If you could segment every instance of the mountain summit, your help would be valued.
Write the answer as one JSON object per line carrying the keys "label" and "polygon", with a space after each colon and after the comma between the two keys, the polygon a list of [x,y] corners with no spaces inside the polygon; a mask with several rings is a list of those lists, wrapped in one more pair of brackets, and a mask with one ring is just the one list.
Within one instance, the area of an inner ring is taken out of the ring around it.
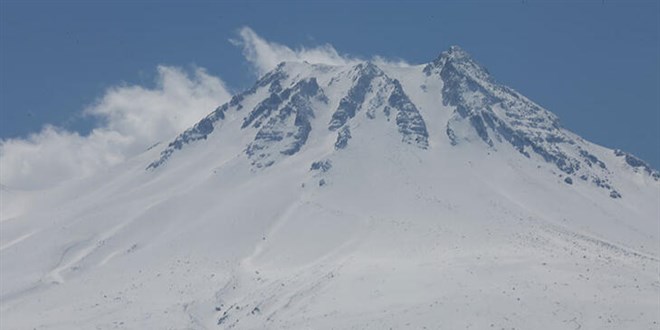
{"label": "mountain summit", "polygon": [[195,329],[404,328],[480,328],[589,329],[655,328],[660,321],[657,270],[660,265],[660,173],[629,153],[598,146],[563,128],[555,115],[494,78],[465,51],[455,45],[428,64],[409,66],[364,62],[338,66],[285,61],[259,79],[252,88],[238,94],[179,135],[102,174],[36,194],[2,189],[11,211],[3,206],[0,257],[2,328],[191,328]]}
{"label": "mountain summit", "polygon": [[[334,134],[334,150],[346,149],[353,134],[370,135],[377,140],[376,132],[362,128],[364,121],[382,122],[390,130],[398,131],[401,141],[429,152],[444,145],[485,144],[484,152],[513,149],[531,162],[539,162],[553,165],[557,175],[569,184],[578,180],[602,188],[613,198],[621,198],[620,194],[612,184],[612,174],[604,160],[609,159],[613,166],[628,165],[628,171],[647,173],[655,182],[660,178],[660,174],[647,164],[631,155],[616,151],[608,151],[599,156],[604,151],[562,128],[557,117],[509,87],[497,83],[487,71],[458,46],[453,46],[427,65],[404,68],[381,67],[369,61],[346,67],[295,63],[282,63],[259,80],[250,90],[239,94],[171,142],[158,159],[150,163],[147,168],[153,170],[165,164],[172,154],[186,145],[209,137],[217,127],[241,117],[241,134],[254,135],[253,139],[244,149],[253,166],[259,168],[272,166],[282,156],[293,156],[305,147],[312,131],[320,131],[317,137],[327,140]],[[429,145],[429,131],[434,134],[436,145]]]}

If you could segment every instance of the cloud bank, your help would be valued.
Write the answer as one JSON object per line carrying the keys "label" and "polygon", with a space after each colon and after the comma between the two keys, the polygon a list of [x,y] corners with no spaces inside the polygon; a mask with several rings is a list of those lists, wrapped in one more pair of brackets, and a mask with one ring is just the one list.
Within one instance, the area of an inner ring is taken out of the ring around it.
{"label": "cloud bank", "polygon": [[88,176],[97,171],[119,163],[143,151],[156,142],[168,139],[192,125],[220,104],[225,102],[231,97],[224,84],[221,80],[206,73],[204,69],[198,68],[188,72],[177,67],[160,66],[157,68],[156,87],[151,89],[140,86],[121,86],[108,89],[98,101],[84,110],[84,114],[97,118],[100,124],[85,136],[53,126],[46,126],[39,132],[22,139],[9,139],[0,141],[0,183],[12,189],[35,189],[49,187],[68,180]]}
{"label": "cloud bank", "polygon": [[[155,89],[135,85],[109,88],[97,102],[84,110],[83,114],[97,119],[98,125],[87,136],[53,126],[46,126],[40,131],[24,138],[0,140],[0,184],[11,189],[36,189],[49,187],[69,180],[87,176],[123,161],[142,152],[150,146],[159,141],[165,142],[192,125],[219,105],[227,101],[230,95],[223,81],[200,68],[188,71],[176,67],[158,66]],[[332,45],[327,44],[309,48],[302,47],[295,49],[264,39],[247,26],[237,30],[237,39],[229,40],[240,49],[256,74],[262,75],[284,61],[334,65],[352,65],[365,60],[339,53]],[[382,65],[409,66],[403,61],[389,61],[380,57],[375,57],[370,60]]]}

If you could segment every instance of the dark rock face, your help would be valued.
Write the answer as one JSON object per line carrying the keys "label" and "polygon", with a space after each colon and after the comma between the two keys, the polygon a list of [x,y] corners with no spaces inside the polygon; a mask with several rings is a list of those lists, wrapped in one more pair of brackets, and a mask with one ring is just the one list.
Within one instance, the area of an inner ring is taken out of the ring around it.
{"label": "dark rock face", "polygon": [[528,158],[530,151],[537,153],[547,161],[555,163],[561,170],[567,173],[575,172],[577,163],[569,159],[561,150],[552,147],[547,141],[560,142],[565,140],[560,131],[558,121],[556,117],[508,88],[496,84],[486,70],[473,61],[468,55],[458,48],[453,48],[448,52],[444,53],[439,59],[425,68],[427,74],[438,73],[443,81],[443,103],[456,107],[456,113],[447,125],[448,136],[453,144],[459,144],[459,138],[452,127],[456,121],[467,120],[475,130],[478,137],[489,146],[494,146],[494,140],[506,141]]}
{"label": "dark rock face", "polygon": [[332,168],[332,162],[329,160],[326,160],[322,161],[318,161],[311,164],[310,170],[313,171],[327,172],[328,171]]}
{"label": "dark rock face", "polygon": [[162,151],[158,160],[154,161],[147,166],[146,170],[153,170],[165,164],[175,151],[182,149],[184,145],[192,143],[199,140],[206,140],[209,135],[214,131],[216,122],[225,119],[225,114],[230,108],[238,111],[243,108],[242,103],[246,96],[255,94],[258,88],[264,87],[270,85],[269,90],[273,91],[281,88],[279,81],[287,78],[287,74],[283,70],[285,64],[281,63],[276,69],[265,75],[250,89],[242,93],[233,96],[229,102],[222,105],[217,108],[210,114],[192,127],[181,134]]}
{"label": "dark rock face", "polygon": [[[275,161],[274,152],[284,155],[292,155],[298,152],[306,142],[312,129],[311,120],[314,116],[312,100],[328,103],[327,99],[315,78],[309,78],[298,82],[293,86],[276,93],[272,93],[270,97],[260,103],[243,122],[242,129],[253,123],[253,127],[260,128],[253,141],[246,149],[246,153],[251,160],[253,166],[258,168],[271,166]],[[267,121],[262,126],[262,121]]]}
{"label": "dark rock face", "polygon": [[257,89],[267,86],[269,86],[269,92],[279,92],[281,89],[281,81],[282,81],[288,78],[288,74],[286,73],[284,69],[286,65],[283,61],[273,70],[267,73],[248,91],[250,94],[254,94]]}
{"label": "dark rock face", "polygon": [[652,168],[649,164],[638,158],[629,153],[624,152],[616,148],[613,153],[618,157],[623,157],[626,164],[627,164],[636,170],[641,170],[652,176],[656,181],[660,180],[660,172]]}
{"label": "dark rock face", "polygon": [[[235,96],[228,102],[191,128],[180,135],[161,154],[160,159],[150,164],[147,169],[154,169],[164,164],[174,152],[193,142],[206,139],[214,131],[217,121],[225,119],[225,113],[231,109],[238,111],[243,108],[243,101],[249,96],[255,95],[258,90],[267,89],[269,95],[256,104],[243,119],[241,129],[253,128],[258,130],[252,143],[247,146],[245,152],[255,168],[267,167],[275,163],[277,155],[291,156],[299,152],[306,142],[312,130],[312,121],[315,116],[313,107],[314,101],[328,103],[327,98],[315,77],[297,78],[292,82],[286,82],[289,78],[284,62],[274,70],[263,76],[252,88],[241,94]],[[428,134],[425,122],[415,105],[405,93],[399,81],[389,78],[382,70],[372,63],[361,63],[350,69],[352,85],[342,98],[328,125],[329,131],[337,131],[336,150],[345,149],[351,137],[349,123],[363,108],[368,118],[375,119],[378,111],[384,113],[388,122],[393,115],[403,142],[425,149],[428,147]],[[318,67],[319,71],[323,69],[327,72],[328,68]]]}
{"label": "dark rock face", "polygon": [[371,63],[362,63],[355,66],[355,71],[357,72],[353,86],[349,90],[346,96],[341,99],[338,108],[333,114],[328,128],[332,131],[334,131],[346,124],[349,119],[354,117],[364,102],[367,95],[371,90],[371,85],[373,80],[378,77],[384,76],[384,72]]}
{"label": "dark rock face", "polygon": [[155,169],[162,165],[170,158],[174,151],[182,149],[184,145],[192,143],[199,140],[205,140],[214,130],[215,122],[224,119],[225,115],[224,114],[230,107],[230,103],[226,103],[218,108],[191,128],[185,131],[177,137],[174,141],[170,143],[166,149],[161,152],[159,159],[149,164],[146,169],[149,170]]}
{"label": "dark rock face", "polygon": [[479,139],[490,147],[494,147],[505,142],[529,159],[534,153],[545,161],[553,164],[564,174],[574,174],[588,170],[590,177],[596,177],[596,186],[611,190],[606,178],[609,173],[604,162],[580,146],[580,142],[562,130],[557,117],[508,87],[496,83],[491,77],[488,71],[471,59],[469,55],[457,47],[452,47],[449,51],[445,52],[435,61],[424,68],[424,72],[427,76],[438,75],[443,82],[443,104],[455,107],[455,112],[446,127],[446,133],[452,145],[459,145],[467,137],[457,135],[457,125],[469,125]]}
{"label": "dark rock face", "polygon": [[[328,111],[329,101],[323,88],[334,93],[345,93],[338,96],[336,108],[327,124],[328,131],[337,136],[333,147],[337,151],[346,149],[354,136],[361,128],[374,125],[366,121],[377,121],[398,132],[402,142],[424,150],[430,148],[427,124],[417,106],[406,93],[400,81],[392,78],[374,63],[366,62],[348,68],[309,64],[282,64],[259,79],[251,89],[237,95],[180,135],[161,152],[160,158],[147,166],[147,170],[153,170],[166,163],[175,152],[194,142],[207,139],[229,115],[233,124],[237,114],[247,103],[251,107],[238,124],[245,133],[255,135],[244,151],[253,168],[264,168],[272,165],[281,158],[299,153],[308,141],[313,128],[315,115],[321,109]],[[610,179],[612,166],[599,159],[603,154],[575,135],[561,128],[557,117],[512,89],[497,83],[488,72],[459,47],[453,47],[422,69],[427,79],[442,80],[442,99],[442,103],[455,109],[446,123],[434,123],[443,126],[451,145],[456,146],[466,142],[483,144],[491,151],[511,147],[525,158],[542,160],[552,165],[552,172],[567,184],[590,184],[608,191],[612,198],[622,198]],[[641,160],[617,149],[615,155],[634,172],[648,174],[656,181],[660,180],[660,173]],[[329,160],[312,163],[311,170],[323,173],[332,167]],[[420,87],[425,93],[432,92],[422,80]],[[325,84],[320,86],[317,78]]]}
{"label": "dark rock face", "polygon": [[351,138],[351,134],[350,130],[348,126],[344,126],[339,130],[335,144],[335,149],[338,150],[346,148],[348,144],[348,140]]}
{"label": "dark rock face", "polygon": [[582,149],[583,148],[579,148],[579,153],[587,164],[589,166],[597,165],[599,167],[603,169],[607,169],[607,168],[604,162],[603,162],[595,156],[587,151]]}
{"label": "dark rock face", "polygon": [[428,148],[428,133],[425,122],[415,105],[411,101],[405,93],[398,80],[393,80],[392,82],[394,88],[388,99],[389,108],[397,109],[396,122],[399,131],[403,137],[403,142],[415,145],[423,149]]}
{"label": "dark rock face", "polygon": [[288,95],[282,95],[275,93],[271,93],[269,97],[259,103],[250,113],[244,120],[241,128],[245,128],[252,124],[253,124],[253,127],[258,128],[261,126],[264,119],[269,117],[272,113],[272,112],[277,110],[284,100],[283,101],[282,97],[288,98]]}
{"label": "dark rock face", "polygon": [[[388,77],[382,70],[372,63],[363,63],[354,67],[355,74],[353,83],[346,96],[341,99],[338,108],[333,114],[328,127],[330,131],[339,130],[335,146],[336,150],[345,148],[351,136],[347,125],[356,115],[363,108],[368,119],[376,119],[376,112],[381,109],[389,121],[392,112],[396,112],[396,123],[403,142],[417,146],[423,149],[428,148],[428,134],[425,122],[417,108],[405,93],[399,81]],[[369,94],[373,94],[373,99],[369,102],[365,102]]]}

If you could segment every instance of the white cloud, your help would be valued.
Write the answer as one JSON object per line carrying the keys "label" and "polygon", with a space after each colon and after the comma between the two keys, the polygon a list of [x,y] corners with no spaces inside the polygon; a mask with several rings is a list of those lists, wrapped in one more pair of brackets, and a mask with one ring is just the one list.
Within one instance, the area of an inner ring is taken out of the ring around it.
{"label": "white cloud", "polygon": [[[45,126],[42,131],[23,138],[0,140],[0,184],[12,189],[35,189],[47,187],[72,179],[88,176],[98,171],[121,162],[140,153],[156,142],[168,140],[192,125],[219,105],[227,101],[230,96],[222,80],[208,74],[202,69],[194,69],[191,73],[175,67],[159,66],[157,70],[156,87],[151,89],[141,86],[121,86],[110,88],[96,103],[84,110],[84,114],[99,119],[100,124],[87,135],[83,135],[52,126]],[[333,65],[352,65],[364,60],[341,54],[332,46],[328,44],[310,48],[303,47],[295,49],[263,39],[247,26],[238,30],[239,39],[231,42],[241,47],[246,58],[254,67],[255,72],[262,75],[284,61],[317,63]],[[409,66],[404,60],[393,61],[373,56],[372,61],[380,65]]]}
{"label": "white cloud", "polygon": [[179,68],[163,66],[157,68],[156,87],[151,89],[140,86],[122,86],[110,88],[96,103],[86,109],[83,113],[100,119],[101,124],[86,136],[51,126],[44,127],[41,132],[31,135],[24,139],[9,139],[0,141],[0,183],[12,189],[34,189],[48,187],[70,179],[83,177],[118,163],[141,152],[156,142],[169,139],[192,125],[219,105],[227,101],[230,96],[223,82],[198,68],[189,73]]}
{"label": "white cloud", "polygon": [[[239,40],[229,40],[236,45],[242,47],[244,56],[253,65],[255,70],[258,75],[262,75],[276,67],[280,63],[285,61],[290,62],[302,62],[304,61],[315,64],[342,65],[349,65],[356,64],[365,60],[346,55],[340,55],[332,45],[328,44],[310,48],[301,47],[295,50],[284,45],[268,41],[262,38],[258,35],[249,27],[242,27],[238,32]],[[407,66],[410,65],[402,60],[390,61],[378,56],[371,60],[377,64],[384,65]]]}
{"label": "white cloud", "polygon": [[252,63],[258,74],[261,75],[271,70],[283,61],[316,63],[334,65],[344,65],[356,61],[345,56],[341,56],[331,45],[327,44],[312,48],[302,48],[295,50],[283,45],[265,40],[258,35],[250,27],[244,27],[238,30],[239,40],[229,40],[236,45],[242,47],[244,55],[248,61]]}
{"label": "white cloud", "polygon": [[402,59],[389,59],[376,55],[370,60],[375,64],[381,66],[405,67],[409,67],[412,65],[406,61]]}

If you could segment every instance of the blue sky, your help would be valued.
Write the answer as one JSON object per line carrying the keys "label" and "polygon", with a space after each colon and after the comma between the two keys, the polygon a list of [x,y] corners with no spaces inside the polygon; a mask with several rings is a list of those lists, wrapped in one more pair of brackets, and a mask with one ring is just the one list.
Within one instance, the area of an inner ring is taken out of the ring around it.
{"label": "blue sky", "polygon": [[137,85],[152,89],[159,65],[187,68],[204,67],[210,75],[220,77],[230,91],[245,89],[256,79],[254,65],[247,61],[240,48],[228,41],[237,38],[238,29],[247,25],[265,39],[294,48],[330,44],[341,54],[369,58],[375,55],[417,63],[429,62],[454,43],[467,50],[500,81],[516,89],[559,116],[564,126],[595,143],[631,152],[660,168],[660,1],[570,1],[548,2],[525,1],[475,2],[451,1],[440,2],[354,1],[334,2],[272,1],[250,2],[176,2],[10,1],[4,0],[0,3],[0,138],[16,138],[40,131],[44,124],[52,124],[67,130],[85,134],[98,125],[98,117],[81,115],[83,110],[96,103],[112,88]]}

